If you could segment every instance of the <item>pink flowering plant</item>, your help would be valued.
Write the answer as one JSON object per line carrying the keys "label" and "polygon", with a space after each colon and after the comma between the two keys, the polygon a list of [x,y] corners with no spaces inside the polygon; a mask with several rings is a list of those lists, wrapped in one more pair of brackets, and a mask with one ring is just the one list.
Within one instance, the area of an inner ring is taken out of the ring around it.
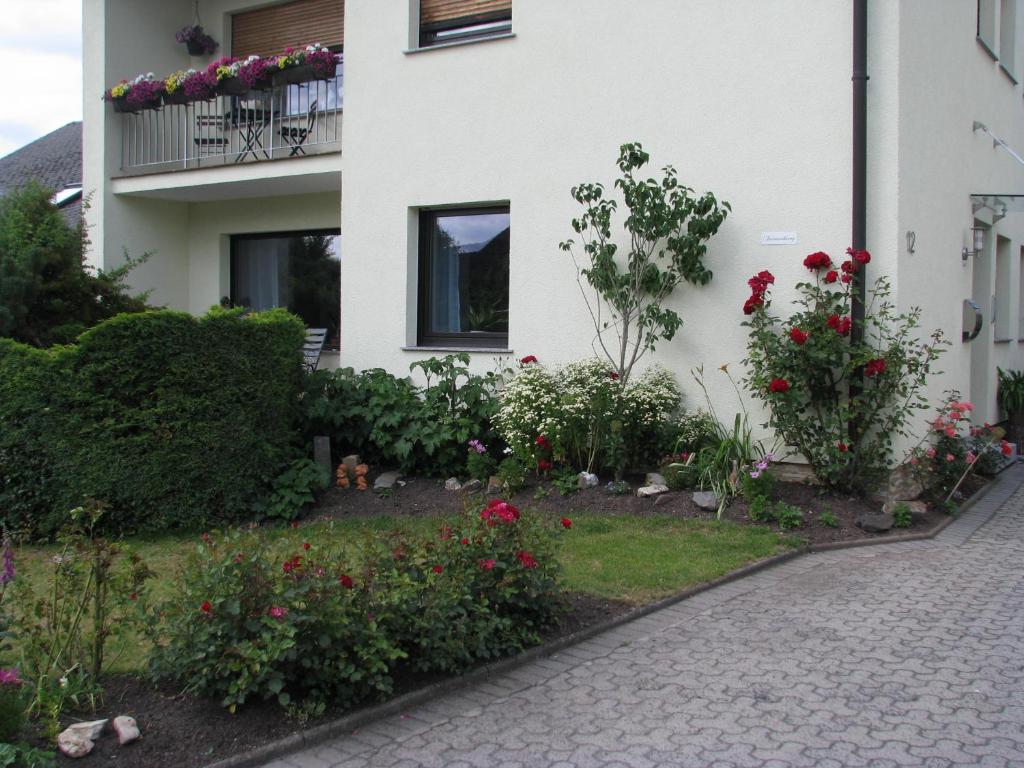
{"label": "pink flowering plant", "polygon": [[1003,457],[1013,454],[1012,446],[1003,438],[1004,430],[986,423],[980,426],[972,424],[973,403],[962,399],[959,392],[951,390],[938,408],[934,419],[928,423],[928,429],[921,441],[909,453],[907,461],[919,481],[934,493],[951,499],[969,475],[975,472],[987,474],[995,471]]}
{"label": "pink flowering plant", "polygon": [[485,483],[495,472],[497,468],[497,460],[490,454],[486,445],[478,439],[473,439],[467,442],[467,457],[466,466],[467,474],[471,477]]}
{"label": "pink flowering plant", "polygon": [[764,270],[747,281],[752,293],[743,306],[749,331],[746,386],[768,408],[770,425],[809,462],[817,477],[826,485],[847,492],[866,492],[879,482],[888,468],[894,438],[907,435],[912,413],[929,407],[922,391],[929,371],[947,343],[937,330],[926,340],[918,337],[920,309],[897,313],[887,279],[880,276],[869,290],[860,340],[855,340],[852,314],[854,275],[871,261],[869,252],[847,249],[847,259],[837,266],[826,252],[811,253],[803,262],[814,280],[796,283],[795,310],[784,316],[773,313],[771,293],[776,277]]}

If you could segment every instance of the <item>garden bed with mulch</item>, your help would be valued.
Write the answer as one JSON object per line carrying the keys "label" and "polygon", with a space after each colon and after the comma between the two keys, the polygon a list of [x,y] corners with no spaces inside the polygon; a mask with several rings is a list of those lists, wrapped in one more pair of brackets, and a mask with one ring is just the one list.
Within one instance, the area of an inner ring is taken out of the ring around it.
{"label": "garden bed with mulch", "polygon": [[[911,526],[882,533],[867,532],[855,525],[859,515],[879,513],[882,503],[859,497],[843,496],[827,492],[815,485],[793,482],[778,482],[775,487],[775,499],[797,507],[804,511],[804,524],[788,530],[789,535],[805,539],[811,545],[888,537],[928,531],[949,515],[939,503],[932,503],[924,515],[914,515]],[[633,478],[630,493],[615,493],[608,490],[605,483],[564,496],[549,484],[532,482],[509,500],[517,506],[559,517],[584,511],[595,514],[647,516],[665,516],[709,520],[716,518],[716,513],[703,510],[694,503],[691,491],[671,491],[652,498],[638,498],[634,493],[642,478]],[[483,495],[444,490],[444,481],[428,478],[405,478],[388,493],[332,488],[323,495],[308,516],[327,518],[389,516],[442,516],[457,513],[466,505],[482,504]],[[747,504],[741,499],[736,499],[725,508],[722,519],[742,524],[763,525],[750,519]],[[963,491],[968,496],[988,481],[972,476]],[[821,523],[821,513],[831,512],[837,524],[833,527]]]}
{"label": "garden bed with mulch", "polygon": [[[142,733],[140,741],[120,747],[110,725],[87,757],[73,760],[58,754],[58,764],[126,768],[199,768],[282,739],[310,727],[333,720],[354,710],[329,710],[319,717],[303,723],[287,718],[277,702],[252,702],[233,715],[216,701],[183,693],[173,685],[156,685],[135,676],[112,676],[106,680],[104,696],[97,713],[62,719],[63,727],[82,720],[110,718],[125,714],[135,717]],[[568,609],[559,627],[549,631],[543,638],[545,642],[572,635],[580,630],[625,614],[635,606],[578,593],[567,595]],[[404,678],[396,689],[396,696],[444,678],[439,675],[417,675]],[[52,750],[52,745],[39,740],[37,746]]]}

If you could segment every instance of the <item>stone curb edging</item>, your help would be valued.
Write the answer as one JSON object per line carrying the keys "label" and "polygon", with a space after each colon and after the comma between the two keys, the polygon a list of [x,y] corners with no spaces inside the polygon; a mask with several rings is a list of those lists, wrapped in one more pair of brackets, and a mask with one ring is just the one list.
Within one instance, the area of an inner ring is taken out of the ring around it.
{"label": "stone curb edging", "polygon": [[[486,665],[460,676],[439,681],[377,705],[368,707],[330,722],[293,734],[261,747],[209,764],[204,768],[255,768],[282,756],[319,745],[336,737],[350,733],[369,723],[384,719],[495,675],[511,671],[535,659],[550,656],[565,648],[683,601],[701,593],[808,554],[884,544],[892,544],[932,539],[960,516],[948,516],[927,532],[803,546],[744,566],[716,579],[689,588],[669,597],[637,608],[622,615],[591,625],[571,634],[529,649],[518,655]],[[959,511],[960,515],[982,499],[1001,482],[998,478],[967,498]]]}

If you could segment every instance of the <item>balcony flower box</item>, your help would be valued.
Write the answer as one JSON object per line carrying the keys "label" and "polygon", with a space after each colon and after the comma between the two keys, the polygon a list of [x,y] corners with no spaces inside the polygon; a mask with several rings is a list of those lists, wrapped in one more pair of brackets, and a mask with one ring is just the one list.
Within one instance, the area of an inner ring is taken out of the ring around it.
{"label": "balcony flower box", "polygon": [[162,106],[166,88],[164,81],[155,79],[150,72],[146,75],[140,75],[131,81],[123,80],[105,92],[103,96],[103,100],[111,102],[115,112],[123,113],[128,112],[132,113],[147,109],[156,109]]}
{"label": "balcony flower box", "polygon": [[336,70],[340,57],[319,44],[313,44],[302,50],[295,50],[289,49],[284,56],[278,59],[279,68],[274,74],[274,84],[280,86],[292,85],[319,80],[328,80],[336,75]]}

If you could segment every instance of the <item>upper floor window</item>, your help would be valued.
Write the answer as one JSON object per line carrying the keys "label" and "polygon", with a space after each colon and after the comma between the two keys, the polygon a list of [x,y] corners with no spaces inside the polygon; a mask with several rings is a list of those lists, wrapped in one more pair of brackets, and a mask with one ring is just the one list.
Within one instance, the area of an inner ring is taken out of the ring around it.
{"label": "upper floor window", "polygon": [[508,342],[510,216],[508,207],[450,209],[421,212],[419,279],[419,323],[418,344],[426,346],[506,347]]}
{"label": "upper floor window", "polygon": [[281,53],[288,48],[301,48],[313,43],[319,43],[329,48],[340,49],[344,42],[344,0],[292,0],[288,2],[234,14],[231,18],[231,55],[241,59],[254,54],[263,57]]}
{"label": "upper floor window", "polygon": [[512,28],[512,0],[420,0],[420,23],[419,46],[426,47],[452,42],[491,37],[510,33]]}

